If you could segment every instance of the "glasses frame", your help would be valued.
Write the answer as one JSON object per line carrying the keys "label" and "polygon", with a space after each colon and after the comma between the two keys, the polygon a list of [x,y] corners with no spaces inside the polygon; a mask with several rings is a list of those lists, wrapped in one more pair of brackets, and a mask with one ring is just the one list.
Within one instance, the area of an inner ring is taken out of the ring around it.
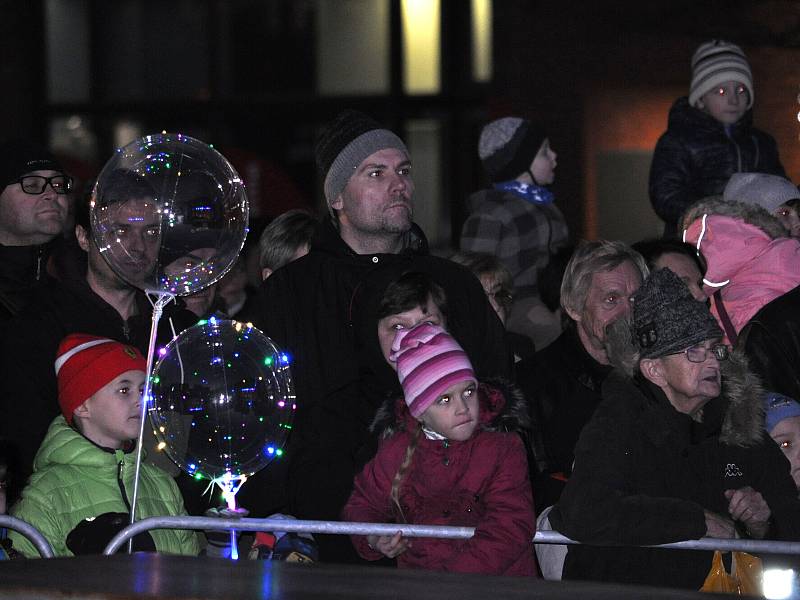
{"label": "glasses frame", "polygon": [[[707,348],[696,345],[681,351],[668,354],[669,355],[677,355],[684,354],[689,362],[696,364],[700,364],[708,360],[709,353],[712,353],[719,363],[726,360],[730,357],[730,350],[728,346],[722,343],[716,343],[711,348]],[[700,348],[704,351],[702,360],[693,360],[690,356],[690,351],[699,350]]]}
{"label": "glasses frame", "polygon": [[[39,195],[45,192],[48,185],[59,195],[65,195],[71,191],[73,186],[73,178],[65,174],[61,174],[48,177],[37,175],[26,175],[18,178],[16,182],[19,183],[22,190],[25,194],[32,195]],[[41,190],[37,192],[28,191],[25,188],[24,180],[29,180],[31,179],[36,179],[43,182],[41,186]],[[53,185],[53,180],[63,178],[65,182],[65,188],[60,189]]]}

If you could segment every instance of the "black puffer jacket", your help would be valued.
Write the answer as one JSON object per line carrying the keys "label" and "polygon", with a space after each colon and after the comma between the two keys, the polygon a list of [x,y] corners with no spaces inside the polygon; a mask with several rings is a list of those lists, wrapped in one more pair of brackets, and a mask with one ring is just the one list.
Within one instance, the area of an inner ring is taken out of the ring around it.
{"label": "black puffer jacket", "polygon": [[678,99],[670,110],[667,130],[660,138],[656,146],[650,172],[649,193],[653,209],[665,223],[665,237],[676,237],[678,221],[685,210],[696,201],[708,196],[722,193],[731,175],[737,172],[758,172],[785,176],[779,157],[775,140],[768,134],[752,126],[752,111],[748,111],[727,133],[723,124],[704,112],[689,105],[686,97]]}
{"label": "black puffer jacket", "polygon": [[[603,384],[603,401],[584,429],[575,451],[575,468],[559,502],[551,514],[551,523],[566,536],[599,546],[570,546],[564,568],[564,578],[606,581],[699,589],[711,565],[711,552],[620,547],[625,544],[640,546],[660,544],[703,537],[706,532],[704,509],[726,515],[728,504],[723,491],[749,486],[760,492],[772,511],[772,525],[766,539],[796,539],[800,532],[800,502],[789,473],[789,464],[776,444],[765,434],[761,406],[762,389],[739,352],[723,365],[723,394],[709,403],[703,411],[709,413],[701,424],[673,408],[660,388],[638,375],[632,379],[615,371]],[[716,412],[706,410],[716,403]]]}

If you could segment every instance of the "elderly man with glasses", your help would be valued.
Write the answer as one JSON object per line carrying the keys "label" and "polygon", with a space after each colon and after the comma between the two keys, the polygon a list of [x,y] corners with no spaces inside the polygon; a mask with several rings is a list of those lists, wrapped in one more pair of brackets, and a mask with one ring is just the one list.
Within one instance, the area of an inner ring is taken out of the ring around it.
{"label": "elderly man with glasses", "polygon": [[711,553],[628,547],[660,544],[704,537],[731,538],[737,535],[754,538],[797,539],[800,506],[787,461],[765,434],[761,406],[763,392],[756,378],[748,372],[742,357],[721,344],[722,332],[705,304],[694,299],[682,279],[666,268],[654,272],[633,296],[633,325],[620,320],[610,333],[612,362],[620,368],[607,378],[602,388],[603,402],[584,429],[576,447],[574,472],[550,518],[558,531],[590,545],[571,546],[564,565],[564,577],[699,589],[711,566]]}
{"label": "elderly man with glasses", "polygon": [[48,252],[48,244],[63,231],[68,216],[69,194],[73,182],[54,157],[46,150],[24,140],[10,140],[0,144],[0,232],[0,321],[4,321],[19,313],[29,302],[33,291],[45,278],[45,264]]}

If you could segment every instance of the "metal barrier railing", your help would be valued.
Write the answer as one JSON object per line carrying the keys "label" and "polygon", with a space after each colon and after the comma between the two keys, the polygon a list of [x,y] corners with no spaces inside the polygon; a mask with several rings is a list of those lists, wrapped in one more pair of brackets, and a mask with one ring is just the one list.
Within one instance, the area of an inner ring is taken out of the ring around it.
{"label": "metal barrier railing", "polygon": [[[149,517],[128,526],[115,535],[103,551],[105,555],[113,554],[129,539],[140,533],[153,529],[234,530],[243,531],[278,531],[319,534],[368,535],[393,535],[399,531],[406,537],[431,537],[447,539],[468,539],[474,535],[474,528],[470,527],[363,523],[282,519],[225,519],[209,517],[187,517]],[[789,542],[769,540],[703,538],[696,540],[691,540],[651,546],[668,549],[742,551],[755,553],[800,555],[800,542]],[[532,540],[534,544],[582,544],[553,531],[538,531]]]}
{"label": "metal barrier railing", "polygon": [[0,528],[6,528],[18,532],[24,536],[35,546],[41,557],[46,558],[51,558],[55,555],[52,546],[39,530],[32,525],[20,519],[10,516],[4,515],[0,515]]}

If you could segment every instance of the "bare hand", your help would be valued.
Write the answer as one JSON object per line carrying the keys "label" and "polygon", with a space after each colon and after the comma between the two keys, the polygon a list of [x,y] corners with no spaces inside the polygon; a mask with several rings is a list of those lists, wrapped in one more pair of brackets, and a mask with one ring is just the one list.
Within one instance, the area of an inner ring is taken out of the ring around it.
{"label": "bare hand", "polygon": [[729,501],[728,511],[732,518],[743,523],[751,537],[763,539],[769,530],[769,521],[771,517],[771,511],[760,493],[747,486],[736,490],[725,490],[725,496]]}
{"label": "bare hand", "polygon": [[368,545],[373,549],[381,553],[388,558],[394,558],[406,551],[411,544],[409,540],[402,537],[402,532],[398,531],[394,536],[381,536],[371,535],[367,536]]}
{"label": "bare hand", "polygon": [[706,533],[706,537],[730,539],[735,538],[735,527],[732,520],[707,510],[704,510],[706,525],[707,529]]}

